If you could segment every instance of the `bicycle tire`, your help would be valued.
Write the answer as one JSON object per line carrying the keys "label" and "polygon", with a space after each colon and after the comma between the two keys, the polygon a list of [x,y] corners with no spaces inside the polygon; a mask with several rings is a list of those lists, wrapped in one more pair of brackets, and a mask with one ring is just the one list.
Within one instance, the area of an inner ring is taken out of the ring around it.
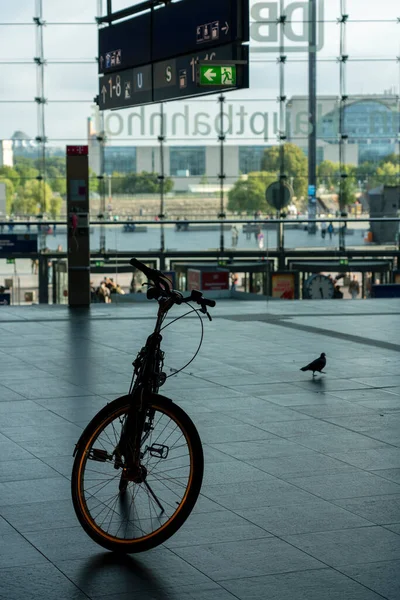
{"label": "bicycle tire", "polygon": [[[88,506],[83,486],[85,478],[85,472],[92,470],[86,466],[92,462],[88,460],[91,450],[103,431],[118,418],[125,416],[132,404],[132,397],[128,395],[118,398],[106,406],[93,418],[84,431],[78,443],[72,473],[71,488],[73,504],[78,520],[85,531],[96,543],[109,550],[122,553],[136,553],[146,551],[163,543],[181,527],[192,511],[199,495],[203,479],[204,463],[202,444],[196,428],[189,416],[178,406],[166,397],[156,394],[152,394],[147,403],[149,407],[162,415],[166,415],[179,428],[185,439],[189,450],[190,462],[188,481],[183,498],[167,521],[155,531],[137,538],[122,539],[103,530],[95,521]],[[135,503],[142,484],[132,483],[132,499],[128,514],[131,515],[131,505],[136,511]],[[183,487],[181,483],[177,483],[180,475],[176,475],[166,481],[178,488]],[[133,520],[127,517],[127,527],[137,527]],[[124,492],[119,492],[115,495],[121,501]],[[161,486],[162,481],[157,479],[157,471],[154,481]],[[90,500],[96,496],[90,492]],[[153,522],[150,508],[150,521]],[[122,471],[116,471],[116,477]],[[141,522],[139,516],[135,520]],[[100,498],[100,504],[104,503]],[[127,512],[124,508],[121,512]]]}

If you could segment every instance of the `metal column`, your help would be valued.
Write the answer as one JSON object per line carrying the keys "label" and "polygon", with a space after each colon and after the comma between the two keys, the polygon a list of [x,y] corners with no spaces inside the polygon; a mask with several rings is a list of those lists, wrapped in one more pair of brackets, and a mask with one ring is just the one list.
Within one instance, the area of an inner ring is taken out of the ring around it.
{"label": "metal column", "polygon": [[[316,167],[317,126],[316,78],[316,67],[317,59],[316,55],[317,49],[317,17],[316,0],[309,0],[309,53],[308,57],[309,63],[309,124],[308,147],[308,215],[310,219],[316,219],[316,194],[317,190]],[[308,234],[316,234],[316,223],[308,223]]]}

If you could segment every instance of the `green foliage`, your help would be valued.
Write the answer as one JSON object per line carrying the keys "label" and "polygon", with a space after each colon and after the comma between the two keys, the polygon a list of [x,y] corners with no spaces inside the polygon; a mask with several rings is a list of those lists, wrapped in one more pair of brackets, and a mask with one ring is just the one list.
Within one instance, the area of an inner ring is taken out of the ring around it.
{"label": "green foliage", "polygon": [[95,172],[91,169],[89,167],[89,191],[92,192],[98,192],[100,187],[100,181],[97,176]]}
{"label": "green foliage", "polygon": [[335,163],[329,160],[325,160],[320,163],[317,167],[317,187],[323,186],[327,188],[327,190],[332,191],[336,188],[338,179],[340,174],[340,167],[339,163]]}
{"label": "green foliage", "polygon": [[[161,184],[156,173],[140,172],[142,173],[131,173],[124,175],[120,173],[114,172],[112,176],[112,193],[131,194],[158,194],[161,190]],[[173,190],[173,180],[169,177],[164,178],[164,192],[167,193]]]}
{"label": "green foliage", "polygon": [[384,185],[393,186],[400,185],[400,170],[399,165],[392,162],[385,162],[378,167],[376,171],[377,181],[379,182],[378,185]]}
{"label": "green foliage", "polygon": [[8,166],[4,166],[0,167],[0,178],[2,179],[6,179],[11,180],[14,186],[14,189],[18,187],[20,183],[20,176],[16,169],[13,168]]}
{"label": "green foliage", "polygon": [[53,193],[49,185],[43,181],[32,180],[28,179],[21,187],[17,196],[14,201],[14,212],[21,214],[28,215],[42,214],[48,212],[50,207],[50,201],[53,195]]}
{"label": "green foliage", "polygon": [[248,174],[247,178],[239,179],[228,193],[228,210],[232,211],[245,212],[249,213],[260,210],[262,213],[275,211],[266,203],[265,193],[268,186],[276,180],[276,173],[260,172],[254,172]]}
{"label": "green foliage", "polygon": [[[290,143],[284,144],[284,171],[288,182],[293,181],[293,185],[294,195],[299,199],[307,195],[308,179],[308,163],[307,158],[302,150],[297,145]],[[267,172],[276,173],[275,180],[278,181],[280,170],[280,146],[274,146],[265,150],[262,165],[262,170]]]}
{"label": "green foliage", "polygon": [[49,210],[50,214],[53,219],[57,219],[59,216],[61,212],[62,202],[62,198],[58,196],[53,196],[50,200],[49,206]]}

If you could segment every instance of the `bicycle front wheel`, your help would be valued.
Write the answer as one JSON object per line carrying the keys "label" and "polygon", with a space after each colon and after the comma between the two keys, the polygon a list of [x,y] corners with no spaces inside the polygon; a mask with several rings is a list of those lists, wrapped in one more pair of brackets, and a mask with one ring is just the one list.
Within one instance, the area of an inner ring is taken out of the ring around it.
{"label": "bicycle front wheel", "polygon": [[132,396],[124,396],[112,402],[96,415],[86,428],[79,442],[72,473],[72,496],[74,508],[81,525],[92,539],[109,550],[128,553],[134,553],[148,550],[164,542],[179,529],[192,511],[201,489],[204,466],[203,450],[197,430],[188,415],[170,400],[154,393],[148,403],[143,440],[141,446],[141,481],[125,478],[124,460],[116,450],[121,436],[121,431],[131,407]]}

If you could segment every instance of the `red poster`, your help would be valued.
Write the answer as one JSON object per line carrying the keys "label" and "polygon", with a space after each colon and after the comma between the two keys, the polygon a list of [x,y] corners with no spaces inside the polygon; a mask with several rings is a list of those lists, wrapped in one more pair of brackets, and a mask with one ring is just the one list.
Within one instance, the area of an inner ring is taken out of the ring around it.
{"label": "red poster", "polygon": [[289,299],[294,299],[295,295],[295,275],[292,273],[283,274],[274,273],[272,276],[272,298]]}
{"label": "red poster", "polygon": [[229,271],[218,271],[216,272],[202,272],[202,290],[229,290]]}

